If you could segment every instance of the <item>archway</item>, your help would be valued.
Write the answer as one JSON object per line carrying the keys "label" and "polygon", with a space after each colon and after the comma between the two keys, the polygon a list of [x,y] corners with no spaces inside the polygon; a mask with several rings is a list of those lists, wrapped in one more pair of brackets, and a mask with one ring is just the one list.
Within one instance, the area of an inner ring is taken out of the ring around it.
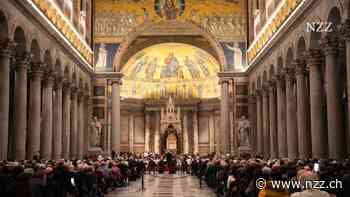
{"label": "archway", "polygon": [[[151,28],[159,23],[163,23],[166,21],[160,21],[154,22],[150,21],[143,24],[137,27],[121,44],[114,59],[113,64],[113,70],[114,70],[118,72],[122,69],[123,65],[122,60],[124,56],[129,49],[130,45],[139,37],[143,34],[142,33]],[[217,60],[220,64],[221,71],[222,69],[223,71],[223,67],[227,64],[223,49],[219,43],[214,36],[213,36],[205,30],[203,29],[198,25],[192,22],[186,21],[177,21],[177,23],[185,23],[194,29],[194,31],[200,35],[209,42],[211,47],[213,48],[217,55],[216,61]]]}

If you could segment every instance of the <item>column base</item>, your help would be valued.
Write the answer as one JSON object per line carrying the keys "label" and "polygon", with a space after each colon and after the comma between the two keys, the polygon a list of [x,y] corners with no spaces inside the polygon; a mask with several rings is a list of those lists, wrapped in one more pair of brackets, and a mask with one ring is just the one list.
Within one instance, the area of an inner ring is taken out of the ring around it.
{"label": "column base", "polygon": [[243,156],[249,154],[251,156],[252,156],[253,150],[251,146],[242,146],[238,147],[238,152],[239,156]]}

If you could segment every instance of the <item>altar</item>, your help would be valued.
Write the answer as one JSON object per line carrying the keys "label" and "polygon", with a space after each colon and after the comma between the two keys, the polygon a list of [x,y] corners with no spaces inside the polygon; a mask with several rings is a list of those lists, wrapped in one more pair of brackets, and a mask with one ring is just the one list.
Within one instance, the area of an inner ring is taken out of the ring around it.
{"label": "altar", "polygon": [[182,127],[181,116],[180,107],[176,108],[173,100],[170,96],[169,99],[165,108],[161,108],[161,119],[160,123],[161,133],[161,149],[163,152],[168,151],[170,151],[174,153],[180,153],[182,152],[182,148],[181,144],[183,140],[181,140],[182,134],[181,136]]}

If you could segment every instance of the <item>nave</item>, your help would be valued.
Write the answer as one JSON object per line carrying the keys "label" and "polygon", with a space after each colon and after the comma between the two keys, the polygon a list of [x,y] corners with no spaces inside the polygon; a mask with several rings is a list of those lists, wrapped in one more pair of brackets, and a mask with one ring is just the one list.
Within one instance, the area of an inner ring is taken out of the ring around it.
{"label": "nave", "polygon": [[181,197],[215,197],[216,195],[212,190],[205,185],[204,180],[201,187],[198,178],[194,176],[180,174],[172,175],[167,174],[157,175],[156,176],[147,174],[144,180],[144,190],[142,191],[141,179],[135,182],[131,182],[129,186],[124,188],[119,188],[105,197],[174,197],[172,196]]}

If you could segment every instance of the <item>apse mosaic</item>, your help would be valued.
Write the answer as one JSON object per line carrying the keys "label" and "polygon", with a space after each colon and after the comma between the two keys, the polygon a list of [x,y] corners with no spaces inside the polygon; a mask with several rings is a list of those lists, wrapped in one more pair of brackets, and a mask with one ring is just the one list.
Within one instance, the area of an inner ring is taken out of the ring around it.
{"label": "apse mosaic", "polygon": [[148,21],[172,20],[193,21],[214,35],[220,40],[228,40],[239,37],[244,38],[245,32],[246,21],[244,17],[244,0],[96,0],[95,27],[95,37],[107,37],[120,38],[119,41],[136,27]]}
{"label": "apse mosaic", "polygon": [[218,97],[220,93],[219,88],[217,74],[220,70],[219,64],[214,57],[203,50],[191,45],[175,43],[162,43],[146,48],[136,53],[121,70],[124,75],[121,96],[126,97],[155,99],[173,97],[186,99],[191,98],[213,98]]}

